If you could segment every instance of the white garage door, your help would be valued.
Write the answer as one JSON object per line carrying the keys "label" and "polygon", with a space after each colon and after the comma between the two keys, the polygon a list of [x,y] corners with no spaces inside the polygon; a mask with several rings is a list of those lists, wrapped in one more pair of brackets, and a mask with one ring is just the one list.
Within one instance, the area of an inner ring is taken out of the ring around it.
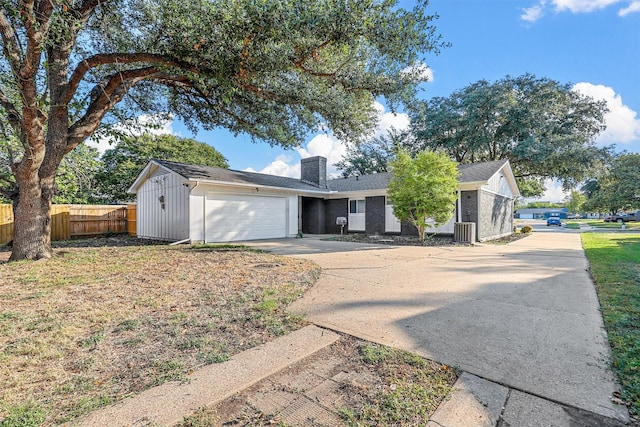
{"label": "white garage door", "polygon": [[207,196],[205,210],[206,214],[205,237],[206,242],[219,242],[287,237],[287,198],[261,196],[212,194]]}

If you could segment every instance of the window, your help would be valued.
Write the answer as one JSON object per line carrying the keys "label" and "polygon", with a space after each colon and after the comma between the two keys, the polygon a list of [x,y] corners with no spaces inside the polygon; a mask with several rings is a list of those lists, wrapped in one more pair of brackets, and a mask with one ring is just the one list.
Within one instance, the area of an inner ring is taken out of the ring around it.
{"label": "window", "polygon": [[350,205],[349,212],[350,214],[365,213],[365,200],[350,200]]}

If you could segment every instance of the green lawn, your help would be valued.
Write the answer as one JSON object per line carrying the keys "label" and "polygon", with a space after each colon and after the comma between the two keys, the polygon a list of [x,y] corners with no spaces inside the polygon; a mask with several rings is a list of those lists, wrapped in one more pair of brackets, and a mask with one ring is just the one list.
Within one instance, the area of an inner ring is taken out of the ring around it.
{"label": "green lawn", "polygon": [[629,404],[631,415],[640,416],[640,235],[623,233],[582,233],[582,241],[590,266],[590,270],[595,282],[604,320],[612,350],[612,367],[618,376],[623,388],[622,398]]}

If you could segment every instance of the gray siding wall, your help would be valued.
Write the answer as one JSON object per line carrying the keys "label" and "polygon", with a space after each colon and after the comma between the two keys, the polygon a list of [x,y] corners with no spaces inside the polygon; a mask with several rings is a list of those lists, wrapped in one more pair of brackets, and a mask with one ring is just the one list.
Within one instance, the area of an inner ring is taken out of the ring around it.
{"label": "gray siding wall", "polygon": [[159,168],[160,173],[157,172],[140,186],[137,192],[137,237],[172,241],[176,241],[189,238],[189,188],[184,185],[185,179],[175,173],[168,173]]}
{"label": "gray siding wall", "polygon": [[[324,201],[325,211],[325,232],[329,234],[340,234],[341,228],[340,226],[336,225],[336,217],[348,217],[348,198],[342,199],[332,199]],[[344,232],[347,233],[347,226],[345,226]]]}
{"label": "gray siding wall", "polygon": [[302,232],[308,234],[325,234],[325,200],[317,198],[303,197],[302,200]]}
{"label": "gray siding wall", "polygon": [[478,239],[480,241],[498,238],[507,235],[512,234],[513,230],[513,200],[496,194],[480,191],[480,208],[482,212],[480,214],[480,221],[477,226],[478,230]]}
{"label": "gray siding wall", "polygon": [[370,235],[379,234],[385,234],[385,196],[365,197],[366,208],[365,219],[365,232]]}

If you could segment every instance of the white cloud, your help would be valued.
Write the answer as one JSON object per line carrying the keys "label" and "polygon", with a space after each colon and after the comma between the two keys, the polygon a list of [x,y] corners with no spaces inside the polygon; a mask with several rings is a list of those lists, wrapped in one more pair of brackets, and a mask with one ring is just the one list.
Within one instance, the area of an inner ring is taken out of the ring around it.
{"label": "white cloud", "polygon": [[530,22],[535,22],[539,19],[544,15],[544,11],[545,1],[541,1],[540,3],[532,7],[523,9],[523,14],[521,15],[521,19]]}
{"label": "white cloud", "polygon": [[[335,177],[341,175],[333,165],[342,159],[346,151],[346,146],[344,142],[337,139],[332,133],[315,135],[305,146],[296,149],[296,155],[281,155],[259,172],[281,176],[300,178],[300,159],[315,156],[322,156],[327,158],[327,174],[331,177]],[[379,114],[379,122],[377,127],[372,134],[373,137],[386,134],[389,129],[394,128],[400,130],[408,128],[410,120],[407,114],[387,112],[382,104],[376,102],[374,105]],[[255,171],[247,167],[246,171]]]}
{"label": "white cloud", "polygon": [[416,73],[418,77],[427,81],[432,82],[434,78],[433,70],[424,63],[420,62],[413,65],[404,69],[405,73]]}
{"label": "white cloud", "polygon": [[624,8],[619,10],[618,13],[619,16],[623,17],[631,13],[640,12],[640,1],[632,1],[628,6]]}
{"label": "white cloud", "polygon": [[586,12],[592,12],[592,11],[605,8],[613,4],[620,2],[622,0],[552,0],[553,5],[554,4],[557,11],[561,11],[568,10],[573,13]]}
{"label": "white cloud", "polygon": [[[173,117],[160,116],[156,115],[141,115],[135,122],[129,123],[119,123],[113,126],[115,130],[126,135],[140,135],[146,132],[152,134],[157,135],[166,134],[177,135],[173,128]],[[96,135],[95,138],[87,140],[86,144],[97,149],[101,155],[108,149],[113,148],[115,140],[112,136],[104,135]]]}
{"label": "white cloud", "polygon": [[[296,178],[300,178],[300,166],[299,162],[293,164],[293,156],[283,154],[278,156],[275,160],[266,167],[258,172],[267,174],[272,175]],[[246,168],[245,171],[252,172],[257,172],[252,168]]]}
{"label": "white cloud", "polygon": [[568,195],[568,193],[564,191],[561,185],[556,181],[551,179],[547,179],[544,183],[546,190],[540,198],[540,200],[547,201],[553,203],[563,202]]}
{"label": "white cloud", "polygon": [[610,111],[605,117],[606,130],[598,136],[597,143],[604,145],[616,143],[628,144],[635,142],[640,142],[640,120],[637,116],[637,113],[627,106],[623,104],[622,97],[618,94],[616,94],[613,88],[602,85],[595,85],[590,83],[582,82],[574,85],[573,89],[581,93],[592,97],[597,100],[605,100]]}
{"label": "white cloud", "polygon": [[[556,12],[587,13],[603,9],[616,4],[624,6],[618,11],[618,15],[622,17],[635,12],[640,12],[640,0],[550,0]],[[520,17],[523,21],[535,22],[544,16],[544,13],[547,6],[547,0],[540,0],[537,4],[531,7],[523,9],[523,13]]]}

